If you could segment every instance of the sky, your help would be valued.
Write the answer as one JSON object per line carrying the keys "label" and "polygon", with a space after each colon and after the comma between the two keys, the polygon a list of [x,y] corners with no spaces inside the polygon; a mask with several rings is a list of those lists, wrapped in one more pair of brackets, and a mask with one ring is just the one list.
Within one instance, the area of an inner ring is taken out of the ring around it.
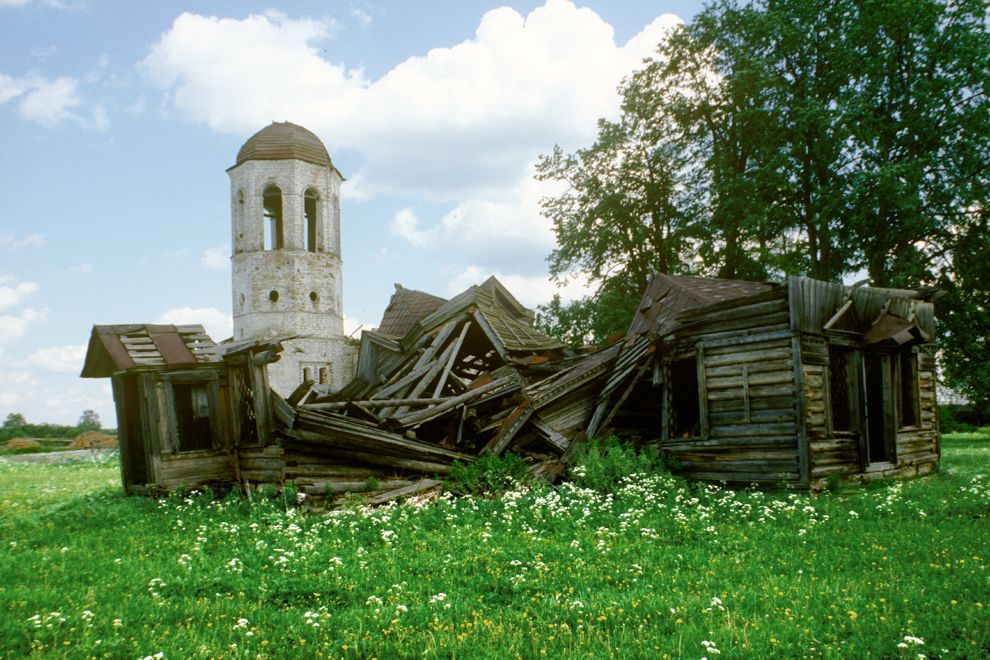
{"label": "sky", "polygon": [[547,258],[555,245],[551,225],[539,212],[539,199],[560,189],[533,179],[534,164],[558,144],[568,152],[594,143],[597,119],[618,117],[618,83],[652,53],[667,30],[701,10],[701,0],[346,0],[317,2],[68,0],[0,0],[0,190],[5,197],[0,218],[0,420],[15,411],[34,423],[75,424],[84,410],[95,410],[107,428],[116,424],[109,379],[79,378],[93,324],[202,323],[217,342],[231,335],[229,168],[244,140],[273,121],[293,121],[318,134],[345,179],[341,203],[344,314],[347,333],[376,326],[396,284],[448,297],[495,274],[526,306],[535,307],[559,291],[567,300],[584,294],[580,280],[560,289],[548,279]]}

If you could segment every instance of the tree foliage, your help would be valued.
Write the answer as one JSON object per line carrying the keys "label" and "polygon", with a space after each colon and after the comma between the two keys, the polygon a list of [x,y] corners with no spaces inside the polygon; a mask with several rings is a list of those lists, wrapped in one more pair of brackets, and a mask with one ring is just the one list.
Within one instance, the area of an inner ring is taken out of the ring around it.
{"label": "tree foliage", "polygon": [[[865,271],[876,286],[904,287],[939,284],[949,289],[942,327],[947,371],[956,381],[974,367],[961,348],[990,333],[985,311],[987,281],[967,262],[985,246],[984,215],[990,189],[990,38],[985,0],[830,0],[758,0],[752,3],[719,0],[660,44],[653,58],[621,84],[621,116],[614,122],[601,120],[596,143],[569,155],[558,148],[538,164],[538,178],[566,183],[566,192],[543,201],[543,212],[553,221],[559,247],[550,255],[550,274],[560,282],[581,274],[600,286],[597,296],[568,305],[557,301],[541,311],[545,329],[582,319],[586,324],[568,335],[601,341],[609,332],[623,332],[622,316],[599,309],[616,303],[615,291],[640,291],[653,271],[751,279],[797,274],[833,281]],[[990,401],[990,383],[983,394],[970,393]]]}

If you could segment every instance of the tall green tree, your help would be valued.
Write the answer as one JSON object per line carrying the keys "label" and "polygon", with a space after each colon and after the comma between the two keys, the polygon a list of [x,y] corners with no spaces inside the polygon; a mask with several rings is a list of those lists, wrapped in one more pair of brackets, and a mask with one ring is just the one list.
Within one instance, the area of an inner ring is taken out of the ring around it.
{"label": "tall green tree", "polygon": [[[610,306],[619,298],[614,291],[631,291],[652,270],[750,278],[798,274],[834,281],[866,269],[874,285],[901,287],[940,282],[950,288],[952,342],[945,345],[946,364],[964,364],[961,338],[990,335],[983,302],[986,282],[968,269],[980,242],[978,227],[990,196],[990,44],[986,0],[758,0],[752,3],[718,0],[658,47],[657,55],[622,85],[622,117],[614,124],[603,122],[596,144],[569,156],[558,149],[541,163],[540,177],[568,181],[568,192],[543,204],[557,231],[558,248],[551,257],[551,274],[560,280],[582,273],[601,286],[602,294],[570,310],[572,318],[593,320],[597,334],[619,315],[598,311],[611,287]],[[670,221],[665,232],[647,233],[649,210]],[[649,190],[649,173],[665,173],[667,185]],[[650,155],[646,160],[628,157],[633,153]]]}
{"label": "tall green tree", "polygon": [[[545,328],[576,342],[578,337],[601,342],[609,332],[622,331],[628,323],[641,292],[653,272],[687,272],[694,244],[698,236],[698,225],[689,222],[685,193],[686,161],[670,123],[658,120],[631,92],[626,96],[619,122],[600,121],[597,141],[590,147],[568,155],[558,147],[537,164],[537,178],[564,184],[562,194],[542,200],[543,214],[552,221],[558,244],[548,259],[552,278],[564,283],[574,276],[588,277],[597,287],[596,295],[566,306],[558,299],[541,313]],[[563,330],[569,320],[582,324],[569,333]]]}
{"label": "tall green tree", "polygon": [[855,65],[848,70],[850,81],[841,101],[849,136],[850,170],[848,230],[859,246],[862,262],[876,286],[910,286],[920,281],[931,282],[940,277],[939,268],[955,242],[975,220],[974,212],[988,200],[990,137],[990,43],[987,26],[987,5],[984,0],[900,0],[896,2],[866,0],[859,2],[846,27]]}

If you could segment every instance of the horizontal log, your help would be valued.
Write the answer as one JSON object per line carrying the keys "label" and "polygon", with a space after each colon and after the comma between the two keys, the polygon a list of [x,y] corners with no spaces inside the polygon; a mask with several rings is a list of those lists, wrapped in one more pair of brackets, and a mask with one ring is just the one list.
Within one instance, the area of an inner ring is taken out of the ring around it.
{"label": "horizontal log", "polygon": [[789,410],[767,410],[751,411],[749,419],[744,419],[744,411],[740,409],[735,411],[712,413],[708,414],[710,427],[750,423],[754,423],[758,424],[763,423],[796,422],[796,413],[793,409]]}
{"label": "horizontal log", "polygon": [[859,469],[858,463],[854,464],[844,464],[826,465],[820,466],[816,465],[811,468],[811,476],[814,478],[820,478],[829,476],[833,474],[849,474],[856,473]]}
{"label": "horizontal log", "polygon": [[[786,395],[774,397],[765,397],[751,398],[749,408],[753,411],[761,410],[772,411],[794,411],[797,403],[797,398],[791,390]],[[719,412],[740,411],[744,409],[744,402],[741,396],[737,398],[723,397],[713,400],[709,397],[708,406],[710,412]]]}
{"label": "horizontal log", "polygon": [[689,473],[697,471],[733,473],[739,472],[756,473],[792,473],[796,475],[798,471],[798,464],[796,456],[786,461],[765,461],[757,460],[719,461],[692,459],[685,458],[681,455],[674,455],[682,463],[678,467],[678,472],[685,472]]}
{"label": "horizontal log", "polygon": [[751,483],[790,483],[799,481],[799,476],[797,472],[784,471],[778,472],[745,472],[693,471],[688,473],[693,480],[721,481],[746,484]]}
{"label": "horizontal log", "polygon": [[[773,385],[785,383],[793,384],[793,371],[787,370],[758,373],[749,372],[748,381],[750,387],[761,385]],[[725,389],[737,389],[741,391],[743,387],[743,378],[740,366],[738,375],[718,377],[712,377],[706,374],[706,384],[709,391]]]}
{"label": "horizontal log", "polygon": [[672,451],[685,450],[689,451],[701,447],[763,447],[782,446],[797,447],[797,440],[796,435],[782,435],[779,436],[741,437],[700,440],[671,439],[659,444],[663,449]]}
{"label": "horizontal log", "polygon": [[[750,397],[752,406],[754,399],[763,398],[787,397],[791,399],[796,403],[797,397],[793,385],[788,384],[784,385],[756,386],[750,388]],[[708,401],[713,402],[729,400],[736,400],[741,398],[741,393],[737,390],[717,390],[709,393],[708,397]]]}
{"label": "horizontal log", "polygon": [[795,423],[792,422],[788,423],[771,423],[713,426],[710,429],[711,438],[734,437],[772,436],[783,435],[796,434],[797,430]]}
{"label": "horizontal log", "polygon": [[259,483],[280,483],[284,481],[285,477],[282,470],[270,470],[248,469],[241,469],[241,479],[245,481]]}
{"label": "horizontal log", "polygon": [[766,361],[781,361],[793,359],[791,348],[788,344],[777,347],[773,347],[759,350],[738,350],[721,354],[711,355],[706,348],[704,363],[706,368],[753,363],[758,363]]}
{"label": "horizontal log", "polygon": [[284,465],[284,460],[280,457],[267,457],[257,458],[241,456],[239,462],[240,470],[251,470],[255,469],[262,470],[281,470]]}
{"label": "horizontal log", "polygon": [[[768,372],[782,372],[793,373],[793,361],[789,359],[778,359],[758,362],[746,365],[751,376],[756,374]],[[730,365],[706,367],[706,378],[710,378],[726,376],[740,376],[742,372],[742,364],[730,364]]]}

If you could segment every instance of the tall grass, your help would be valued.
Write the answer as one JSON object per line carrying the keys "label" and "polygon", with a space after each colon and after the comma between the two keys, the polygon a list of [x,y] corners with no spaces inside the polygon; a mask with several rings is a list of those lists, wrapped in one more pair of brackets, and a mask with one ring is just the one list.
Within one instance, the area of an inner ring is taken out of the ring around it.
{"label": "tall grass", "polygon": [[797,493],[738,492],[695,486],[659,471],[617,477],[610,491],[566,483],[559,487],[517,486],[500,498],[471,495],[371,509],[358,506],[323,516],[304,516],[279,494],[247,500],[201,494],[155,500],[121,495],[115,464],[44,466],[0,464],[0,656],[46,655],[128,657],[341,657],[452,656],[463,657],[883,657],[990,657],[990,438],[946,437],[941,472],[925,479],[878,484],[815,497]]}

